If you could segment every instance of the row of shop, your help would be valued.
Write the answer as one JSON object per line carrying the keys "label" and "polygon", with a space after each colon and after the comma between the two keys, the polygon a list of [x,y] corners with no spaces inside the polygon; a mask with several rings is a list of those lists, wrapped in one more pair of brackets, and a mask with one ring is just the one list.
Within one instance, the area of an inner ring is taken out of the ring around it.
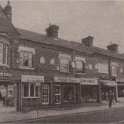
{"label": "row of shop", "polygon": [[26,111],[34,109],[38,109],[50,106],[63,106],[77,104],[91,102],[100,102],[103,100],[107,100],[108,98],[108,94],[110,89],[112,90],[116,100],[117,98],[117,86],[115,81],[103,80],[99,80],[96,78],[83,78],[65,77],[56,76],[52,78],[54,79],[50,81],[49,82],[44,80],[44,76],[37,76],[27,75],[23,75],[22,74],[20,84],[19,82],[17,86],[18,92],[18,111]]}
{"label": "row of shop", "polygon": [[[124,86],[118,84],[114,81],[106,80],[102,80],[95,78],[80,78],[60,76],[54,76],[48,80],[47,80],[49,77],[41,75],[20,75],[20,78],[17,79],[13,81],[11,80],[10,75],[6,75],[6,79],[2,79],[0,82],[0,95],[3,97],[1,98],[5,97],[4,99],[5,104],[8,105],[15,106],[17,109],[17,111],[27,111],[35,109],[38,109],[46,107],[57,106],[63,106],[76,104],[92,102],[100,102],[104,100],[108,100],[109,90],[113,91],[114,97],[117,102],[117,97],[121,95],[122,97],[122,91],[124,91]],[[119,89],[121,88],[122,90]]]}

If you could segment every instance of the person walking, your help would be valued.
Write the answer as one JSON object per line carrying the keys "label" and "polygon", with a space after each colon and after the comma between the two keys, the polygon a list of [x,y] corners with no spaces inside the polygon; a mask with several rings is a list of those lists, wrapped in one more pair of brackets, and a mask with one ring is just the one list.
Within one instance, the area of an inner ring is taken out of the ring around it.
{"label": "person walking", "polygon": [[112,90],[109,90],[108,96],[109,104],[108,105],[110,109],[112,106],[113,98],[113,94]]}

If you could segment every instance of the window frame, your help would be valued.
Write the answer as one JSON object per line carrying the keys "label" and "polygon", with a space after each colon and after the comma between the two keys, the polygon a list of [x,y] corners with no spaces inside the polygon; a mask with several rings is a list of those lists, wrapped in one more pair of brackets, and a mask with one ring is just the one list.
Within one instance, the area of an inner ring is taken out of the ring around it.
{"label": "window frame", "polygon": [[[23,82],[22,86],[23,84],[23,98],[40,98],[40,86],[37,86],[36,83],[28,82]],[[25,93],[24,89],[24,85],[28,85],[28,96],[24,96]],[[31,85],[35,86],[34,87],[33,90],[34,88],[34,96],[31,96]],[[38,89],[37,93],[38,91],[38,96],[36,96],[36,87],[38,87],[37,91]]]}
{"label": "window frame", "polygon": [[[19,68],[26,69],[33,69],[33,52],[31,52],[24,50],[26,51],[23,50],[19,52]],[[26,56],[28,59],[28,65],[26,66],[25,67],[24,63]],[[25,54],[26,54],[26,55],[25,56]],[[30,57],[31,57],[31,58],[30,59]]]}
{"label": "window frame", "polygon": [[[85,71],[85,62],[82,60],[75,60],[75,72],[78,73],[84,73]],[[77,68],[77,62],[81,62],[82,66],[82,69]]]}

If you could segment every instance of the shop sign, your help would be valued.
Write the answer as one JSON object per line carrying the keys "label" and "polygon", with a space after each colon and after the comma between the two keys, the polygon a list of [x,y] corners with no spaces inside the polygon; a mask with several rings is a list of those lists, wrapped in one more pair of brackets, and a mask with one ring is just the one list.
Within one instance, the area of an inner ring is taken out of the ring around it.
{"label": "shop sign", "polygon": [[116,86],[117,85],[115,81],[107,80],[100,80],[101,83],[103,83],[103,85],[110,86]]}
{"label": "shop sign", "polygon": [[10,73],[4,72],[0,72],[0,80],[9,80],[9,78],[13,75]]}
{"label": "shop sign", "polygon": [[36,82],[37,85],[39,85],[38,81],[39,82],[44,82],[44,76],[40,76],[32,75],[22,75],[21,77],[21,81],[24,82],[32,82],[30,83]]}
{"label": "shop sign", "polygon": [[54,77],[54,81],[56,82],[60,82],[73,83],[80,83],[80,80],[78,78],[70,77]]}
{"label": "shop sign", "polygon": [[80,78],[80,84],[85,85],[98,85],[98,81],[97,78]]}

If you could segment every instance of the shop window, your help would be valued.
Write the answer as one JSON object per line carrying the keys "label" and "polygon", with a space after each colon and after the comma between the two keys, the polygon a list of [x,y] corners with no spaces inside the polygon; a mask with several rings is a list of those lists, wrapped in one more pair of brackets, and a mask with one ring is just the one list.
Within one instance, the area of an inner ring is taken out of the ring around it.
{"label": "shop window", "polygon": [[54,88],[54,103],[57,104],[61,104],[61,86],[59,85],[55,85]]}
{"label": "shop window", "polygon": [[43,84],[41,88],[41,98],[42,104],[49,104],[49,85],[47,84]]}
{"label": "shop window", "polygon": [[23,85],[24,89],[23,87],[24,93],[24,97],[32,97],[30,98],[35,97],[39,97],[39,87],[34,83],[24,83]]}

